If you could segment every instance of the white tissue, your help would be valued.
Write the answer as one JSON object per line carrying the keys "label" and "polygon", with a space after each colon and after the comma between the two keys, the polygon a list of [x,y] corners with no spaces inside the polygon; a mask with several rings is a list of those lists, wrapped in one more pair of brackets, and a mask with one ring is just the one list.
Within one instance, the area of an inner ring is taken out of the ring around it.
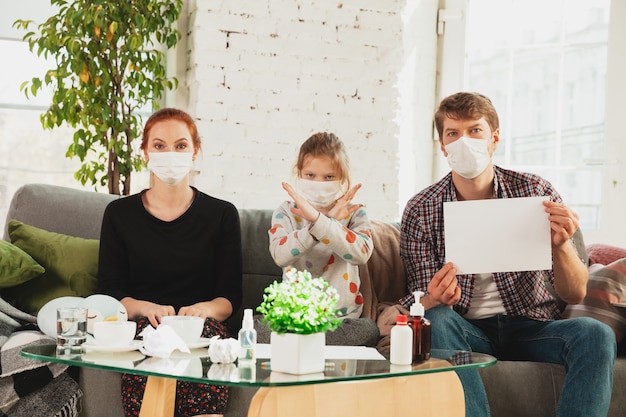
{"label": "white tissue", "polygon": [[136,366],[136,369],[139,369],[157,373],[173,375],[185,375],[191,359],[179,359],[157,358],[153,357],[145,360]]}
{"label": "white tissue", "polygon": [[223,364],[214,363],[210,367],[207,374],[208,379],[223,381],[238,381],[238,369],[233,363]]}
{"label": "white tissue", "polygon": [[233,363],[237,358],[239,347],[239,341],[233,338],[220,339],[219,336],[215,336],[211,339],[208,351],[210,360],[213,363]]}
{"label": "white tissue", "polygon": [[155,329],[151,326],[147,326],[140,334],[143,338],[143,347],[139,349],[143,353],[150,356],[162,358],[169,358],[172,352],[177,349],[182,352],[189,353],[191,352],[183,340],[179,337],[171,326],[161,324]]}

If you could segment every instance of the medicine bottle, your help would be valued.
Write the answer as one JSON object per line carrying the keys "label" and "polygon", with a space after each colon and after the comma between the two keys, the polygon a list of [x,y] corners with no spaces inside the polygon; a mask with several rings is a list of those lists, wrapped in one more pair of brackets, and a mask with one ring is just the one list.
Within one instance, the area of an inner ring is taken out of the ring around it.
{"label": "medicine bottle", "polygon": [[257,334],[253,324],[253,320],[252,309],[245,309],[242,323],[242,327],[238,334],[239,348],[238,358],[240,362],[244,360],[253,361],[256,359],[255,353],[257,340]]}
{"label": "medicine bottle", "polygon": [[412,359],[414,363],[419,363],[428,360],[431,355],[431,325],[430,321],[424,318],[424,308],[419,299],[425,294],[421,291],[413,292],[415,301],[414,302],[410,309],[411,323],[413,338],[413,346]]}
{"label": "medicine bottle", "polygon": [[410,365],[412,361],[412,351],[413,335],[408,323],[407,316],[401,314],[396,316],[396,324],[391,328],[390,353],[390,363],[396,365]]}

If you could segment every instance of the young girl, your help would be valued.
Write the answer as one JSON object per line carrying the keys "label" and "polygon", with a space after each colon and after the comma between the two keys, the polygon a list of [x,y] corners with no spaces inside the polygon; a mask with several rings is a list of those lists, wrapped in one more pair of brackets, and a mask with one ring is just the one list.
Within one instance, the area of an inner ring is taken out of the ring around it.
{"label": "young girl", "polygon": [[[229,337],[228,331],[223,323],[241,303],[242,291],[242,262],[240,224],[237,210],[231,203],[206,195],[189,184],[189,175],[201,144],[195,123],[191,117],[181,110],[167,108],[156,111],[145,124],[141,146],[153,177],[152,187],[139,193],[110,203],[105,210],[101,232],[98,280],[99,292],[118,298],[126,309],[130,319],[137,321],[138,332],[149,325],[157,327],[164,316],[181,315],[205,318],[204,337],[216,336]],[[175,416],[191,416],[223,414],[229,391],[224,387],[177,381]],[[146,376],[122,374],[122,401],[126,416],[138,415],[146,382]]]}
{"label": "young girl", "polygon": [[315,277],[323,277],[339,292],[340,298],[338,306],[344,317],[343,325],[336,331],[327,335],[327,344],[376,345],[379,335],[378,328],[372,320],[359,318],[363,309],[363,298],[360,292],[359,266],[366,264],[373,250],[370,221],[362,204],[351,204],[352,200],[361,185],[350,186],[348,157],[343,143],[333,133],[316,133],[302,144],[295,167],[297,177],[294,187],[286,182],[281,185],[293,200],[284,202],[273,214],[271,228],[269,232],[271,254],[276,264],[283,268],[284,273],[290,269],[307,270]]}

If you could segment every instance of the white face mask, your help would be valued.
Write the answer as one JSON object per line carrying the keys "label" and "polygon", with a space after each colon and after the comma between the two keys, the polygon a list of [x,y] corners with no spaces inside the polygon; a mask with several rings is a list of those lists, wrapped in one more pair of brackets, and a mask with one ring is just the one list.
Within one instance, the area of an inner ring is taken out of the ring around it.
{"label": "white face mask", "polygon": [[476,139],[461,137],[444,147],[448,155],[447,160],[451,169],[461,176],[468,179],[473,179],[482,173],[491,161],[491,157],[489,153],[488,147],[491,141],[486,139]]}
{"label": "white face mask", "polygon": [[147,165],[149,170],[153,172],[158,178],[166,184],[172,186],[176,185],[182,181],[186,175],[190,172],[193,167],[193,153],[189,152],[148,152],[149,159]]}
{"label": "white face mask", "polygon": [[299,194],[312,204],[315,208],[324,208],[330,206],[342,193],[340,181],[316,181],[301,179],[297,180],[297,189]]}

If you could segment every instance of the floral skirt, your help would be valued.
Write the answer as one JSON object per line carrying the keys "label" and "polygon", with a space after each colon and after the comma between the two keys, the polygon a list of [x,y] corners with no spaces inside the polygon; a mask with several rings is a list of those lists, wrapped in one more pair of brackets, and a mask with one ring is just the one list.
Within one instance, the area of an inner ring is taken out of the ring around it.
{"label": "floral skirt", "polygon": [[[228,387],[181,381],[176,381],[175,417],[185,417],[203,414],[223,414],[228,400]],[[122,377],[122,400],[125,416],[139,416],[142,401],[148,377],[124,373]],[[230,336],[225,326],[217,320],[206,318],[202,337],[210,337],[218,335],[225,339]],[[137,335],[149,324],[148,318],[141,318],[137,323]]]}

